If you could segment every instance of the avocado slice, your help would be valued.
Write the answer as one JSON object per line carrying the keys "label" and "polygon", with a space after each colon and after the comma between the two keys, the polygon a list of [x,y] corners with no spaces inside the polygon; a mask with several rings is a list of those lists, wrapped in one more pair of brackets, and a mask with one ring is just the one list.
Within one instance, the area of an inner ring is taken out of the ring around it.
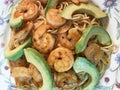
{"label": "avocado slice", "polygon": [[111,45],[112,43],[111,37],[110,36],[106,30],[102,27],[97,25],[89,25],[91,26],[87,27],[83,33],[83,34],[76,44],[75,47],[75,51],[77,54],[81,52],[83,52],[86,47],[89,40],[92,36],[97,35],[97,38],[100,44],[101,43],[103,45]]}
{"label": "avocado slice", "polygon": [[96,67],[85,58],[81,57],[77,57],[73,65],[73,68],[76,73],[84,72],[88,73],[91,77],[91,81],[92,80],[88,85],[89,86],[84,87],[83,90],[95,90],[95,88],[99,81],[100,77],[100,75]]}
{"label": "avocado slice", "polygon": [[34,65],[39,71],[39,73],[40,71],[43,79],[43,85],[40,89],[39,87],[39,90],[53,90],[53,79],[52,74],[50,68],[47,63],[45,59],[43,57],[39,52],[32,48],[26,48],[28,49],[24,49],[25,55],[26,58],[28,62]]}
{"label": "avocado slice", "polygon": [[30,38],[23,43],[23,44],[12,50],[11,51],[9,47],[8,47],[5,53],[5,57],[9,60],[14,61],[18,60],[24,53],[24,50],[22,50],[26,47],[30,46],[32,41],[31,42],[31,38]]}
{"label": "avocado slice", "polygon": [[47,4],[45,8],[44,15],[46,16],[47,11],[51,8],[56,8],[57,5],[60,0],[48,0]]}
{"label": "avocado slice", "polygon": [[100,18],[106,17],[107,16],[106,13],[103,12],[100,8],[93,4],[89,3],[85,4],[86,3],[81,3],[79,6],[74,4],[71,4],[66,7],[66,9],[65,7],[61,13],[61,16],[65,18],[66,19],[71,19],[73,14],[75,11],[79,11],[79,13],[86,13],[90,15],[94,16],[94,17],[99,19]]}
{"label": "avocado slice", "polygon": [[12,14],[11,15],[10,22],[9,22],[11,27],[15,28],[15,31],[17,27],[18,28],[22,26],[23,20],[23,16],[20,16],[16,18],[14,15],[16,11],[15,7],[13,7]]}

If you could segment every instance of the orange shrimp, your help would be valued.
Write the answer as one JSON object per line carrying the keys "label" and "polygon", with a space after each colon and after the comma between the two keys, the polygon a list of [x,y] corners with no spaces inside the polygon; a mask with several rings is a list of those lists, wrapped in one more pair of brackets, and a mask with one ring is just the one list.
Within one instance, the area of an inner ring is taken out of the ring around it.
{"label": "orange shrimp", "polygon": [[33,44],[36,49],[43,53],[47,53],[51,51],[54,47],[55,41],[55,39],[53,35],[49,33],[47,33],[47,30],[52,26],[44,24],[42,25],[40,25],[34,33],[33,36]]}
{"label": "orange shrimp", "polygon": [[54,49],[50,54],[48,57],[48,64],[49,64],[51,68],[53,68],[58,72],[64,72],[69,70],[72,66],[74,62],[74,57],[72,51],[66,48],[62,47],[57,47],[59,48]]}
{"label": "orange shrimp", "polygon": [[65,47],[70,49],[74,49],[75,47],[76,42],[80,39],[81,35],[81,33],[76,29],[78,28],[72,28],[68,31],[68,35],[67,32],[62,33],[58,34],[58,38],[61,45]]}
{"label": "orange shrimp", "polygon": [[82,3],[86,3],[90,1],[88,0],[70,0],[74,3],[77,4]]}
{"label": "orange shrimp", "polygon": [[60,10],[56,9],[49,9],[46,15],[47,22],[54,27],[58,27],[61,26],[66,23],[66,20],[62,17],[60,15]]}
{"label": "orange shrimp", "polygon": [[44,5],[48,3],[47,2],[48,0],[31,0],[32,2],[37,3],[39,1]]}
{"label": "orange shrimp", "polygon": [[32,20],[35,19],[38,15],[38,10],[39,12],[38,7],[38,6],[32,2],[28,0],[25,0],[21,1],[18,5],[18,7],[15,13],[14,14],[15,17],[23,16],[23,18],[26,22],[28,20]]}
{"label": "orange shrimp", "polygon": [[56,77],[56,81],[55,82],[58,87],[63,88],[69,90],[70,88],[74,88],[78,86],[78,78],[74,71],[72,70],[68,70],[70,71],[64,72],[60,73],[62,72],[58,73],[57,73]]}
{"label": "orange shrimp", "polygon": [[103,54],[102,56],[102,50],[101,52],[100,46],[94,43],[93,43],[89,45],[86,49],[84,53],[85,53],[85,55],[89,61],[90,60],[94,65],[97,65],[102,58]]}
{"label": "orange shrimp", "polygon": [[33,83],[37,86],[42,86],[43,80],[41,74],[34,65],[30,64],[29,67],[30,75],[31,75],[33,79]]}

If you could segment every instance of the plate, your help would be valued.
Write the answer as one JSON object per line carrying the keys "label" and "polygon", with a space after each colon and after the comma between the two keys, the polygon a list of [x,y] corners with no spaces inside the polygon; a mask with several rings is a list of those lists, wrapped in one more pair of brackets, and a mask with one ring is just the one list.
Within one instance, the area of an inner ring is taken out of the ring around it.
{"label": "plate", "polygon": [[[108,13],[109,18],[109,22],[108,25],[107,30],[111,37],[115,46],[113,47],[117,50],[111,55],[111,62],[110,66],[106,71],[100,81],[96,88],[96,90],[120,90],[120,0],[91,0],[96,4],[103,10]],[[0,90],[12,90],[12,86],[13,87],[17,86],[15,84],[14,78],[10,77],[10,70],[7,61],[4,56],[4,54],[5,50],[9,35],[9,21],[11,9],[11,7],[15,5],[19,0],[1,0],[0,3]]]}

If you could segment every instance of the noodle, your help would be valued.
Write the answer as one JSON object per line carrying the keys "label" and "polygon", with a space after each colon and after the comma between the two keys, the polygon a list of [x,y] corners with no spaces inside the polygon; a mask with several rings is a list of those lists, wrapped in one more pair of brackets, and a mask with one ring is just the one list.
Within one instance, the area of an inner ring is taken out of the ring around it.
{"label": "noodle", "polygon": [[62,10],[72,2],[67,2],[63,1],[65,2],[60,2],[60,4],[56,7],[61,11]]}
{"label": "noodle", "polygon": [[87,26],[92,25],[99,25],[99,23],[95,20],[97,19],[93,18],[92,21],[89,16],[86,14],[77,14],[73,15],[73,16],[72,20],[75,28],[76,27],[77,27],[79,31],[80,29],[81,32],[84,31]]}
{"label": "noodle", "polygon": [[42,16],[40,16],[34,21],[35,29],[39,27],[37,26],[43,25],[41,24],[46,24],[47,23],[45,17],[41,15]]}

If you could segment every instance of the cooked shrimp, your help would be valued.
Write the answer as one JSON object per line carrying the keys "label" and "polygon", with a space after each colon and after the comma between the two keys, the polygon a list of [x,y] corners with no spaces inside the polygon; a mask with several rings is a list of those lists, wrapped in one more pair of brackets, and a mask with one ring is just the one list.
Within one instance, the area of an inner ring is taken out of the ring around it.
{"label": "cooked shrimp", "polygon": [[12,62],[14,61],[9,61],[9,63],[11,70],[15,67],[27,67],[28,65],[27,61],[23,58],[20,58],[19,60]]}
{"label": "cooked shrimp", "polygon": [[54,47],[55,41],[55,39],[53,35],[49,33],[47,33],[47,31],[50,27],[50,25],[47,25],[43,24],[45,25],[40,25],[36,31],[34,32],[33,37],[33,44],[35,48],[39,50],[39,51],[43,53],[47,53],[51,51]]}
{"label": "cooked shrimp", "polygon": [[63,25],[64,23],[65,25],[66,20],[60,16],[60,10],[56,9],[49,9],[46,15],[47,22],[51,25],[55,27],[58,27]]}
{"label": "cooked shrimp", "polygon": [[58,34],[67,32],[71,27],[72,26],[72,22],[71,21],[67,21],[65,25],[61,26],[58,30]]}
{"label": "cooked shrimp", "polygon": [[31,77],[15,77],[16,86],[18,87],[22,87],[27,88],[31,87],[31,81],[32,81]]}
{"label": "cooked shrimp", "polygon": [[23,27],[18,30],[12,30],[11,35],[10,44],[9,42],[9,47],[12,49],[17,47],[25,41],[25,38],[26,40],[28,36],[32,30],[33,26],[33,23],[32,22],[28,22],[24,25],[23,26]]}
{"label": "cooked shrimp", "polygon": [[30,0],[35,3],[36,3],[40,1],[41,3],[45,5],[45,3],[46,5],[48,0]]}
{"label": "cooked shrimp", "polygon": [[42,4],[45,4],[43,5],[47,4],[48,0],[40,0]]}
{"label": "cooked shrimp", "polygon": [[11,76],[16,77],[31,77],[30,73],[28,69],[29,68],[23,67],[14,67],[11,72]]}
{"label": "cooked shrimp", "polygon": [[29,0],[25,0],[21,1],[18,5],[18,6],[17,10],[14,15],[16,17],[23,16],[24,20],[34,20],[38,15],[39,9],[38,11],[38,6]]}
{"label": "cooked shrimp", "polygon": [[72,66],[74,62],[74,57],[72,51],[66,48],[62,47],[57,47],[59,48],[54,49],[50,54],[48,57],[48,64],[49,64],[51,68],[53,68],[58,72],[64,72],[69,70]]}
{"label": "cooked shrimp", "polygon": [[13,37],[16,41],[16,38],[19,42],[26,39],[28,35],[31,31],[34,25],[33,26],[33,22],[28,22],[24,25],[22,25],[24,26],[17,31],[13,30]]}
{"label": "cooked shrimp", "polygon": [[95,44],[91,44],[86,48],[85,52],[85,55],[87,58],[88,59],[95,65],[97,65],[98,64],[102,57],[102,52],[99,45],[98,45],[94,43]]}
{"label": "cooked shrimp", "polygon": [[68,70],[70,71],[59,73],[57,73],[56,77],[56,81],[55,82],[56,86],[60,87],[61,88],[65,88],[63,89],[67,88],[65,89],[70,88],[68,89],[74,88],[78,86],[78,79],[74,71],[72,70]]}
{"label": "cooked shrimp", "polygon": [[73,3],[78,4],[84,2],[82,3],[86,3],[90,1],[88,0],[71,0]]}
{"label": "cooked shrimp", "polygon": [[43,82],[41,74],[34,65],[30,64],[29,67],[30,74],[34,80],[34,82],[41,84],[39,86],[43,85],[42,84],[42,80]]}
{"label": "cooked shrimp", "polygon": [[59,34],[58,33],[58,38],[61,45],[65,47],[70,49],[74,49],[75,47],[76,42],[80,39],[81,35],[81,33],[76,29],[78,28],[72,28],[68,31],[68,35],[67,32]]}

